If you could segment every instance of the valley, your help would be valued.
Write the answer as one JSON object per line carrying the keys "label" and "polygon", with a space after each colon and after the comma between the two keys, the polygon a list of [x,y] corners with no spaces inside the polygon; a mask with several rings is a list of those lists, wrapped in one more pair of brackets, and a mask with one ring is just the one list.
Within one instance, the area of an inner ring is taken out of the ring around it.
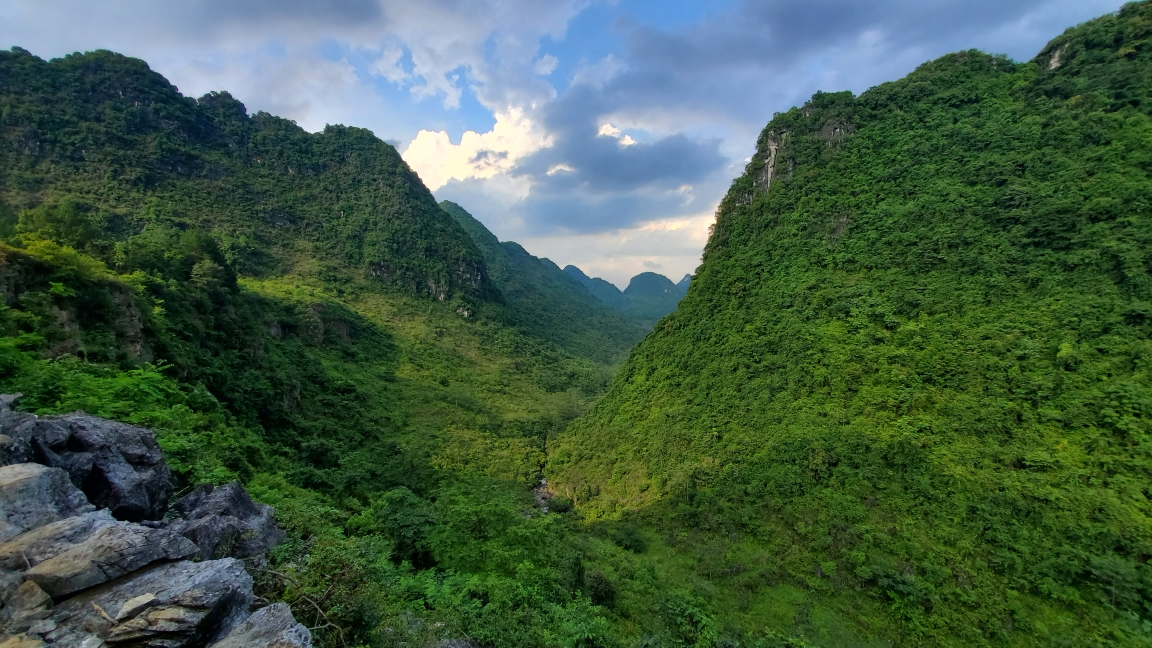
{"label": "valley", "polygon": [[700,268],[679,282],[645,271],[624,289],[500,240],[463,205],[437,199],[394,148],[365,129],[334,125],[314,133],[217,92],[190,98],[139,60],[102,50],[45,61],[20,47],[0,54],[0,393],[23,393],[16,407],[39,416],[83,412],[155,429],[179,498],[203,483],[241,482],[288,533],[254,581],[257,598],[319,612],[311,629],[315,646],[631,647],[1152,646],[1152,534],[1151,213],[1152,4],[1143,1],[1064,32],[1027,62],[970,50],[947,55],[860,94],[822,92],[768,122],[750,159],[721,202]]}

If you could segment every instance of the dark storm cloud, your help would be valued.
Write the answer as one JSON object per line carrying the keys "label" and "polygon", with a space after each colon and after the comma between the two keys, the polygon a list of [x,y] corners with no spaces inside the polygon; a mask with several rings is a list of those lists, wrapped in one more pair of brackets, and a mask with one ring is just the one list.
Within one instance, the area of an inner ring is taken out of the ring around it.
{"label": "dark storm cloud", "polygon": [[577,234],[592,234],[630,227],[638,223],[693,211],[685,207],[685,196],[672,192],[638,190],[610,192],[593,192],[581,187],[574,187],[563,180],[550,181],[555,177],[544,176],[544,180],[533,185],[530,194],[522,200],[508,202],[489,191],[484,182],[476,179],[452,180],[434,192],[438,200],[448,200],[464,206],[475,216],[504,237],[506,232],[516,232],[512,238],[554,235],[558,232]]}
{"label": "dark storm cloud", "polygon": [[539,234],[554,226],[571,231],[588,232],[627,227],[652,218],[680,214],[687,207],[685,197],[674,192],[679,188],[698,184],[725,167],[728,160],[720,151],[720,139],[692,139],[679,132],[653,141],[626,145],[617,137],[599,134],[602,99],[597,88],[582,83],[572,88],[543,110],[543,124],[553,137],[553,145],[527,157],[518,163],[515,174],[532,176],[533,183],[530,195],[517,209],[528,231]]}
{"label": "dark storm cloud", "polygon": [[[566,130],[553,129],[556,144],[519,162],[517,172],[530,174],[539,181],[543,175],[551,178],[547,183],[559,189],[584,189],[592,193],[624,192],[642,189],[675,189],[683,185],[696,183],[725,164],[726,159],[719,151],[720,139],[697,141],[678,133],[652,142],[624,146],[615,137],[597,136],[597,128],[582,124],[577,128]],[[565,165],[572,170],[557,170],[558,165]]]}

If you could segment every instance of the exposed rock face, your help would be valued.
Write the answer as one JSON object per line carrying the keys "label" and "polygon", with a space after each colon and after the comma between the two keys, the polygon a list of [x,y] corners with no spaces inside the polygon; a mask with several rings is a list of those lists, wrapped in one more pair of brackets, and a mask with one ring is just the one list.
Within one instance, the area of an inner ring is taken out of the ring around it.
{"label": "exposed rock face", "polygon": [[13,571],[33,568],[44,561],[55,557],[65,552],[103,528],[116,524],[108,510],[100,510],[53,522],[22,534],[6,542],[0,544],[0,569]]}
{"label": "exposed rock face", "polygon": [[35,582],[53,597],[58,599],[122,576],[157,561],[182,559],[197,553],[197,547],[189,540],[166,529],[155,529],[122,522],[98,530],[80,543],[28,570],[25,574],[25,579]]}
{"label": "exposed rock face", "polygon": [[184,562],[161,564],[135,573],[128,577],[85,592],[62,603],[55,608],[51,618],[59,625],[57,630],[44,636],[46,640],[65,645],[79,645],[93,635],[107,642],[167,647],[207,645],[229,631],[244,619],[252,602],[252,581],[239,560],[227,559],[200,563]]}
{"label": "exposed rock face", "polygon": [[311,648],[311,637],[309,631],[295,621],[288,606],[282,603],[277,603],[259,610],[238,626],[213,648],[245,648],[251,646],[267,646],[271,648]]}
{"label": "exposed rock face", "polygon": [[[0,648],[138,646],[162,648],[251,647],[311,648],[311,635],[282,603],[249,614],[253,601],[252,580],[238,557],[258,559],[284,535],[274,524],[272,507],[254,503],[240,484],[199,488],[174,507],[184,518],[139,524],[129,520],[157,520],[164,512],[171,493],[167,468],[151,431],[78,414],[43,419],[10,410],[14,397],[0,395],[0,463],[0,468]],[[183,560],[198,554],[203,563]]]}
{"label": "exposed rock face", "polygon": [[42,417],[11,411],[12,396],[0,398],[0,461],[7,464],[33,462],[62,469],[96,507],[109,509],[117,519],[130,521],[157,520],[163,517],[172,493],[171,476],[153,432],[147,429],[76,413],[58,417]]}
{"label": "exposed rock face", "polygon": [[270,548],[283,540],[285,534],[274,524],[273,507],[255,503],[240,484],[233,483],[214,488],[211,484],[202,485],[172,506],[173,512],[184,517],[172,522],[171,529],[194,542],[200,549],[201,560],[227,557],[248,558],[264,555]]}
{"label": "exposed rock face", "polygon": [[69,517],[94,511],[95,507],[88,503],[83,494],[70,482],[68,474],[62,470],[37,464],[18,464],[0,467],[0,541],[8,540],[26,531]]}

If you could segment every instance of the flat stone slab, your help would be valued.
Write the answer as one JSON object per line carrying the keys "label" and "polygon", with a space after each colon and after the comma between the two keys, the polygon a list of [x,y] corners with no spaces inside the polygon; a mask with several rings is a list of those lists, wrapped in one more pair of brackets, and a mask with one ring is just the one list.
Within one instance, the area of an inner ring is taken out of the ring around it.
{"label": "flat stone slab", "polygon": [[[196,563],[187,561],[159,564],[81,593],[59,604],[53,611],[51,618],[59,627],[44,637],[57,645],[76,646],[94,637],[111,644],[163,646],[167,648],[208,645],[220,639],[245,619],[253,599],[252,582],[241,561],[234,558]],[[135,607],[135,616],[126,613],[118,622],[111,616],[130,611]],[[142,605],[149,594],[153,597]]]}
{"label": "flat stone slab", "polygon": [[117,523],[108,510],[99,510],[50,523],[19,535],[0,544],[0,569],[15,571],[25,571],[44,561],[59,555],[81,543],[98,530]]}
{"label": "flat stone slab", "polygon": [[120,577],[157,561],[182,559],[195,554],[198,548],[189,540],[168,530],[144,527],[136,524],[120,522],[101,528],[80,543],[53,557],[38,564],[25,573],[25,578],[38,584],[53,598],[57,599]]}

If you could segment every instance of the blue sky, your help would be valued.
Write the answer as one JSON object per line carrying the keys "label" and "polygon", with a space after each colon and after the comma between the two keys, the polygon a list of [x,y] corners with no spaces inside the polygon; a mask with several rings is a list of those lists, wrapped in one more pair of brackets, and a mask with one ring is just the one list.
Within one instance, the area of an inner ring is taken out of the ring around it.
{"label": "blue sky", "polygon": [[625,286],[630,276],[651,269],[676,279],[696,268],[718,201],[753,150],[756,136],[773,113],[802,103],[817,90],[858,92],[904,75],[923,62],[955,50],[977,48],[1026,61],[1064,29],[1120,7],[1116,0],[433,0],[412,3],[393,0],[189,0],[178,3],[155,0],[0,0],[0,48],[18,45],[46,58],[103,47],[143,59],[191,96],[227,89],[253,110],[282,115],[315,132],[331,122],[367,127],[396,147],[438,198],[455,200],[487,224],[503,240],[517,240],[530,251]]}

